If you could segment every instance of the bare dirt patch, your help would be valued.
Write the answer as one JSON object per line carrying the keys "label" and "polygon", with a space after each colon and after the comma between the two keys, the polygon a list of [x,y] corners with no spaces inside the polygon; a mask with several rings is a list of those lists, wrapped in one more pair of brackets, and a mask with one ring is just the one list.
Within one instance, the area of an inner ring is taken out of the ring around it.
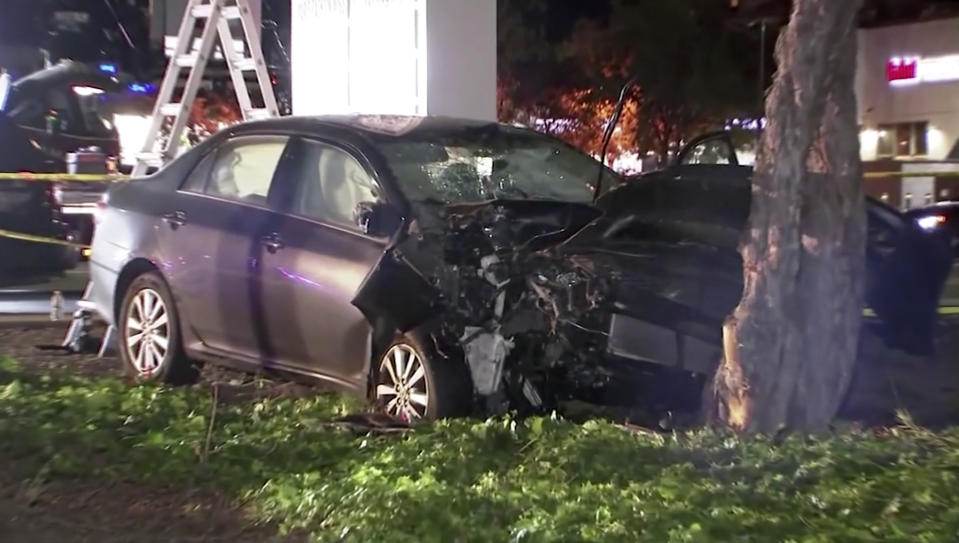
{"label": "bare dirt patch", "polygon": [[0,540],[11,542],[52,543],[69,542],[172,542],[176,541],[287,542],[308,541],[303,534],[280,536],[273,527],[256,525],[247,518],[242,506],[231,501],[228,497],[208,492],[153,487],[131,483],[101,484],[75,482],[69,483],[39,483],[35,485],[28,480],[9,482],[0,486]]}

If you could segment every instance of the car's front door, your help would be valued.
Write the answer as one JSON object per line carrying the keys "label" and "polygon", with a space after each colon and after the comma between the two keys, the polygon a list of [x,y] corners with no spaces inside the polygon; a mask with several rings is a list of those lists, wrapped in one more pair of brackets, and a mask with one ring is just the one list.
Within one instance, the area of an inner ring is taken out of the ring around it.
{"label": "car's front door", "polygon": [[288,185],[287,211],[269,233],[270,239],[264,245],[262,277],[264,295],[268,302],[266,314],[267,329],[272,341],[272,358],[281,364],[321,374],[335,381],[355,385],[365,382],[366,365],[370,358],[370,327],[364,315],[351,303],[365,278],[383,254],[388,240],[367,235],[358,224],[356,213],[359,205],[382,201],[382,192],[365,162],[340,147],[320,141],[301,139],[293,143],[290,162],[280,175]]}
{"label": "car's front door", "polygon": [[226,142],[200,162],[164,211],[164,224],[160,235],[165,270],[186,323],[207,348],[259,360],[270,347],[263,320],[265,300],[260,286],[261,260],[261,239],[278,216],[273,211],[274,177],[289,141],[287,136],[242,136]]}

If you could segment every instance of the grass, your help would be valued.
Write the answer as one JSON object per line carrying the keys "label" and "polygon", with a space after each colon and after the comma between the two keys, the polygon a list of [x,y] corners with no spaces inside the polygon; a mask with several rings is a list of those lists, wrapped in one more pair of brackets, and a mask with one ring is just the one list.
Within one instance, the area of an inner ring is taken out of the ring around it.
{"label": "grass", "polygon": [[633,433],[606,422],[575,424],[557,418],[462,420],[423,425],[404,435],[356,435],[330,426],[329,421],[356,408],[349,400],[331,395],[218,403],[211,433],[212,395],[205,388],[130,387],[117,380],[43,377],[20,370],[13,360],[0,360],[0,456],[32,466],[28,477],[124,480],[218,489],[249,503],[253,518],[312,533],[318,541],[460,541],[467,542],[610,541],[956,541],[959,536],[959,429],[935,433],[905,427],[881,433],[844,430],[826,438],[791,436],[777,443],[767,438],[740,438],[706,431],[669,435]]}

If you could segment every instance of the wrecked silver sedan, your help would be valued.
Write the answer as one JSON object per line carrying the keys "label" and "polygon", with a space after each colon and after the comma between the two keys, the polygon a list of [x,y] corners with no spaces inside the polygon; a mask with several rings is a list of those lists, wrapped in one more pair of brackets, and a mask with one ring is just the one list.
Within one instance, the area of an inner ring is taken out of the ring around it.
{"label": "wrecked silver sedan", "polygon": [[[711,372],[720,355],[720,323],[740,298],[742,273],[735,247],[714,240],[735,234],[745,217],[702,217],[704,236],[649,220],[666,209],[643,203],[649,182],[627,184],[612,171],[603,171],[604,192],[595,188],[600,164],[556,139],[523,129],[488,123],[436,118],[339,117],[278,119],[231,127],[190,151],[153,176],[112,189],[92,246],[93,297],[103,318],[117,325],[123,366],[135,378],[176,383],[197,378],[197,361],[230,365],[246,371],[273,372],[335,385],[369,397],[383,411],[402,420],[462,415],[478,411],[549,410],[568,399],[607,400],[617,384],[654,405],[696,404],[703,376]],[[748,209],[748,200],[739,207],[723,206],[721,211],[736,214]]]}

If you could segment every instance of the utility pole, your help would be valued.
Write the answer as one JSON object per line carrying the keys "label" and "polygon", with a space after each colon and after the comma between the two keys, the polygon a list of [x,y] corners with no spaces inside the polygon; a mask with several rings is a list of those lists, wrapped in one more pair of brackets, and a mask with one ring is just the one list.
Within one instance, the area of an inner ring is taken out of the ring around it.
{"label": "utility pole", "polygon": [[766,83],[765,72],[766,42],[766,28],[767,22],[764,17],[760,22],[760,45],[759,62],[758,85],[758,96],[759,104],[757,122],[764,116],[765,94]]}

